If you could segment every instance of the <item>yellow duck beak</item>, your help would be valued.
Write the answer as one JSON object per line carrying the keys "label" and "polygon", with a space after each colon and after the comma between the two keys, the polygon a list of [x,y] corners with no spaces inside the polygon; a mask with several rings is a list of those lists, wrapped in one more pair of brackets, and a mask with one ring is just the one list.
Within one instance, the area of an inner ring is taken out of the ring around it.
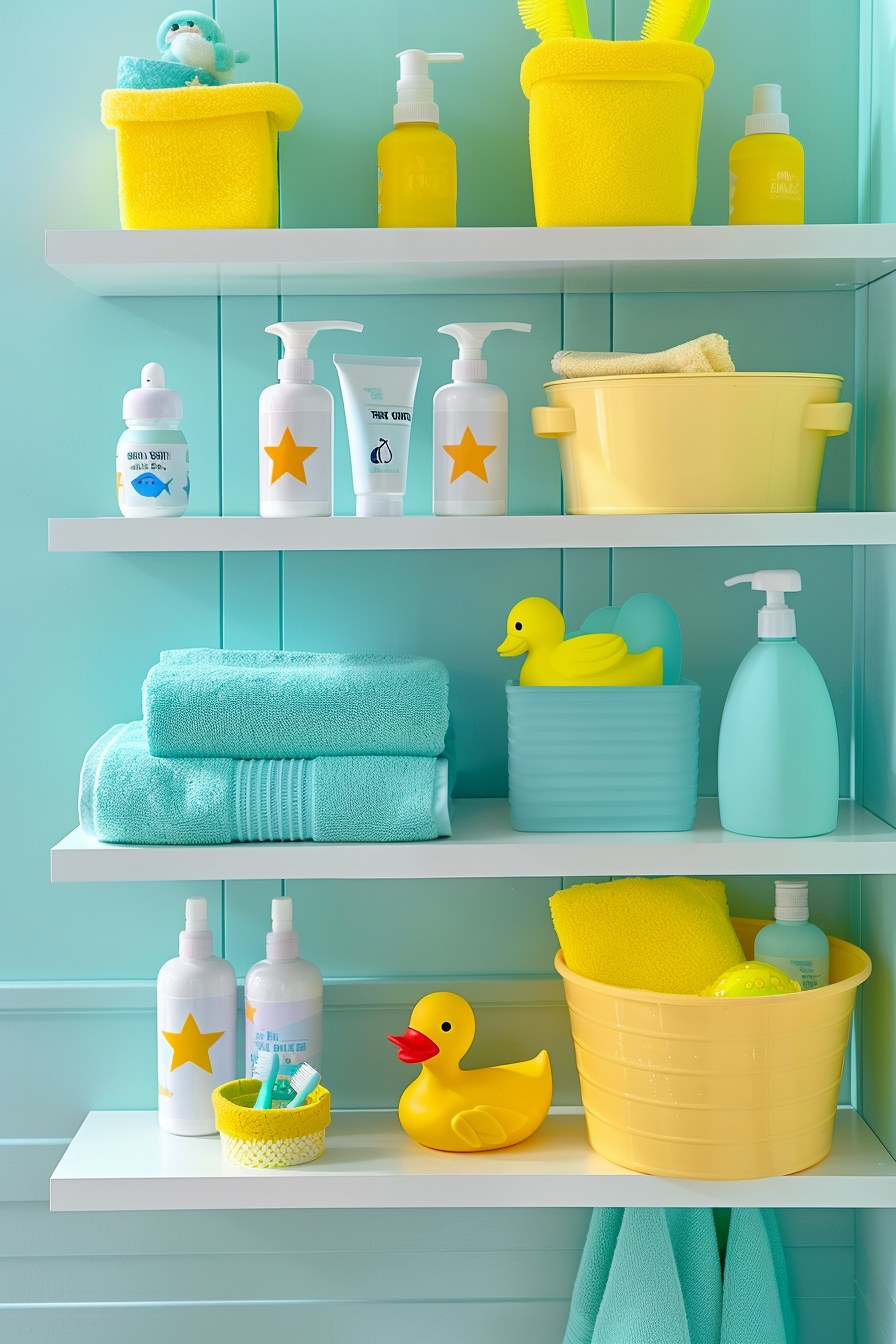
{"label": "yellow duck beak", "polygon": [[497,648],[496,652],[503,657],[511,657],[518,656],[527,650],[527,641],[521,635],[508,633],[507,637]]}

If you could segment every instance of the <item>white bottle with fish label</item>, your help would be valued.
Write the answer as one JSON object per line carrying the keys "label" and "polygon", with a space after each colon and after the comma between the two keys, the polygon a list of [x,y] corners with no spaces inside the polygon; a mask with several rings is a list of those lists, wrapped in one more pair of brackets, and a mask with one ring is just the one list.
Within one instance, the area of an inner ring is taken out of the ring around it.
{"label": "white bottle with fish label", "polygon": [[123,416],[127,427],[118,442],[116,457],[116,486],[119,509],[126,518],[180,517],[187,511],[190,489],[188,445],[179,427],[183,414],[182,400],[177,392],[165,387],[164,370],[155,362],[143,367],[140,387],[129,391],[123,399]]}

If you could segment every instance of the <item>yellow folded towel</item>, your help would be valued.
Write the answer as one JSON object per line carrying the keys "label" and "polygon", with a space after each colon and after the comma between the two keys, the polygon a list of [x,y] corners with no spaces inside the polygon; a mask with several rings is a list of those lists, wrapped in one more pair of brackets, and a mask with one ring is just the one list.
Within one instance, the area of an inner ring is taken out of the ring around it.
{"label": "yellow folded towel", "polygon": [[550,899],[553,922],[568,967],[578,974],[607,984],[662,993],[699,994],[720,975],[745,958],[730,920],[724,883],[687,877],[663,878],[627,878],[600,884],[584,883],[556,892]]}
{"label": "yellow folded towel", "polygon": [[552,370],[563,378],[572,378],[667,373],[684,373],[735,372],[735,366],[730,356],[728,341],[718,333],[711,333],[663,351],[642,354],[638,353],[559,351],[552,360]]}

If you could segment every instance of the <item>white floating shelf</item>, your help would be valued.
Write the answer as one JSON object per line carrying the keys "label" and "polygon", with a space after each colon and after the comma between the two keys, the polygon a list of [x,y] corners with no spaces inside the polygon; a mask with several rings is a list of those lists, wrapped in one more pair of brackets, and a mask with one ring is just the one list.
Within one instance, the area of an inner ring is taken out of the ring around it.
{"label": "white floating shelf", "polygon": [[46,263],[72,281],[98,295],[386,294],[480,292],[700,292],[856,289],[896,270],[896,226],[889,224],[824,224],[806,226],[570,228],[179,230],[51,230],[46,233]]}
{"label": "white floating shelf", "polygon": [[551,1114],[535,1137],[508,1150],[470,1155],[443,1154],[422,1148],[404,1134],[394,1112],[336,1112],[327,1133],[325,1156],[305,1166],[277,1171],[238,1168],[224,1161],[218,1136],[183,1138],[161,1132],[155,1112],[91,1112],[70,1144],[50,1181],[50,1208],[57,1211],[190,1210],[314,1208],[433,1208],[644,1206],[653,1207],[896,1207],[896,1163],[855,1111],[839,1110],[832,1152],[826,1160],[805,1172],[778,1178],[722,1182],[665,1179],[633,1173],[604,1160],[588,1146],[581,1113]]}
{"label": "white floating shelf", "polygon": [[720,828],[717,799],[700,799],[696,827],[690,832],[614,833],[524,833],[511,830],[507,799],[459,800],[453,804],[453,838],[426,842],[383,844],[251,843],[208,846],[149,846],[104,844],[88,837],[79,827],[51,850],[51,878],[53,882],[242,880],[248,879],[393,879],[657,875],[820,874],[896,874],[896,830],[852,802],[842,802],[838,830],[824,837],[790,840],[767,840],[737,836]]}
{"label": "white floating shelf", "polygon": [[260,517],[192,517],[155,519],[99,518],[55,518],[49,520],[49,550],[55,552],[113,552],[362,551],[657,547],[688,547],[790,545],[811,546],[896,544],[896,513],[833,512],[789,514],[525,516],[450,518],[445,517],[268,519]]}

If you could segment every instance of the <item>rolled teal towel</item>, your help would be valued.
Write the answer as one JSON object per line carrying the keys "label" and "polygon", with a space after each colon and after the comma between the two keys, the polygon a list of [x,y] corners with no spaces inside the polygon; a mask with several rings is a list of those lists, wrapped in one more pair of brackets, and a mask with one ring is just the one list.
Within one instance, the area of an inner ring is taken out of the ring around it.
{"label": "rolled teal towel", "polygon": [[248,841],[397,842],[430,840],[450,833],[447,762],[420,756],[354,756],[295,759],[162,758],[150,755],[142,722],[114,726],[89,749],[81,772],[79,808],[82,827],[90,836],[111,843],[201,845]]}
{"label": "rolled teal towel", "polygon": [[124,56],[119,59],[116,86],[121,89],[151,90],[180,88],[192,85],[216,85],[219,81],[204,70],[159,60]]}
{"label": "rolled teal towel", "polygon": [[574,1289],[564,1344],[719,1344],[722,1307],[721,1263],[713,1215],[711,1209],[603,1208],[594,1209]]}
{"label": "rolled teal towel", "polygon": [[721,1344],[796,1344],[798,1332],[789,1293],[788,1273],[776,1215],[772,1209],[732,1209],[724,1265]]}
{"label": "rolled teal towel", "polygon": [[232,651],[195,649],[166,651],[148,674],[142,692],[148,747],[156,757],[300,758],[352,755],[439,756],[444,753],[449,724],[447,669],[434,659],[408,656]]}

